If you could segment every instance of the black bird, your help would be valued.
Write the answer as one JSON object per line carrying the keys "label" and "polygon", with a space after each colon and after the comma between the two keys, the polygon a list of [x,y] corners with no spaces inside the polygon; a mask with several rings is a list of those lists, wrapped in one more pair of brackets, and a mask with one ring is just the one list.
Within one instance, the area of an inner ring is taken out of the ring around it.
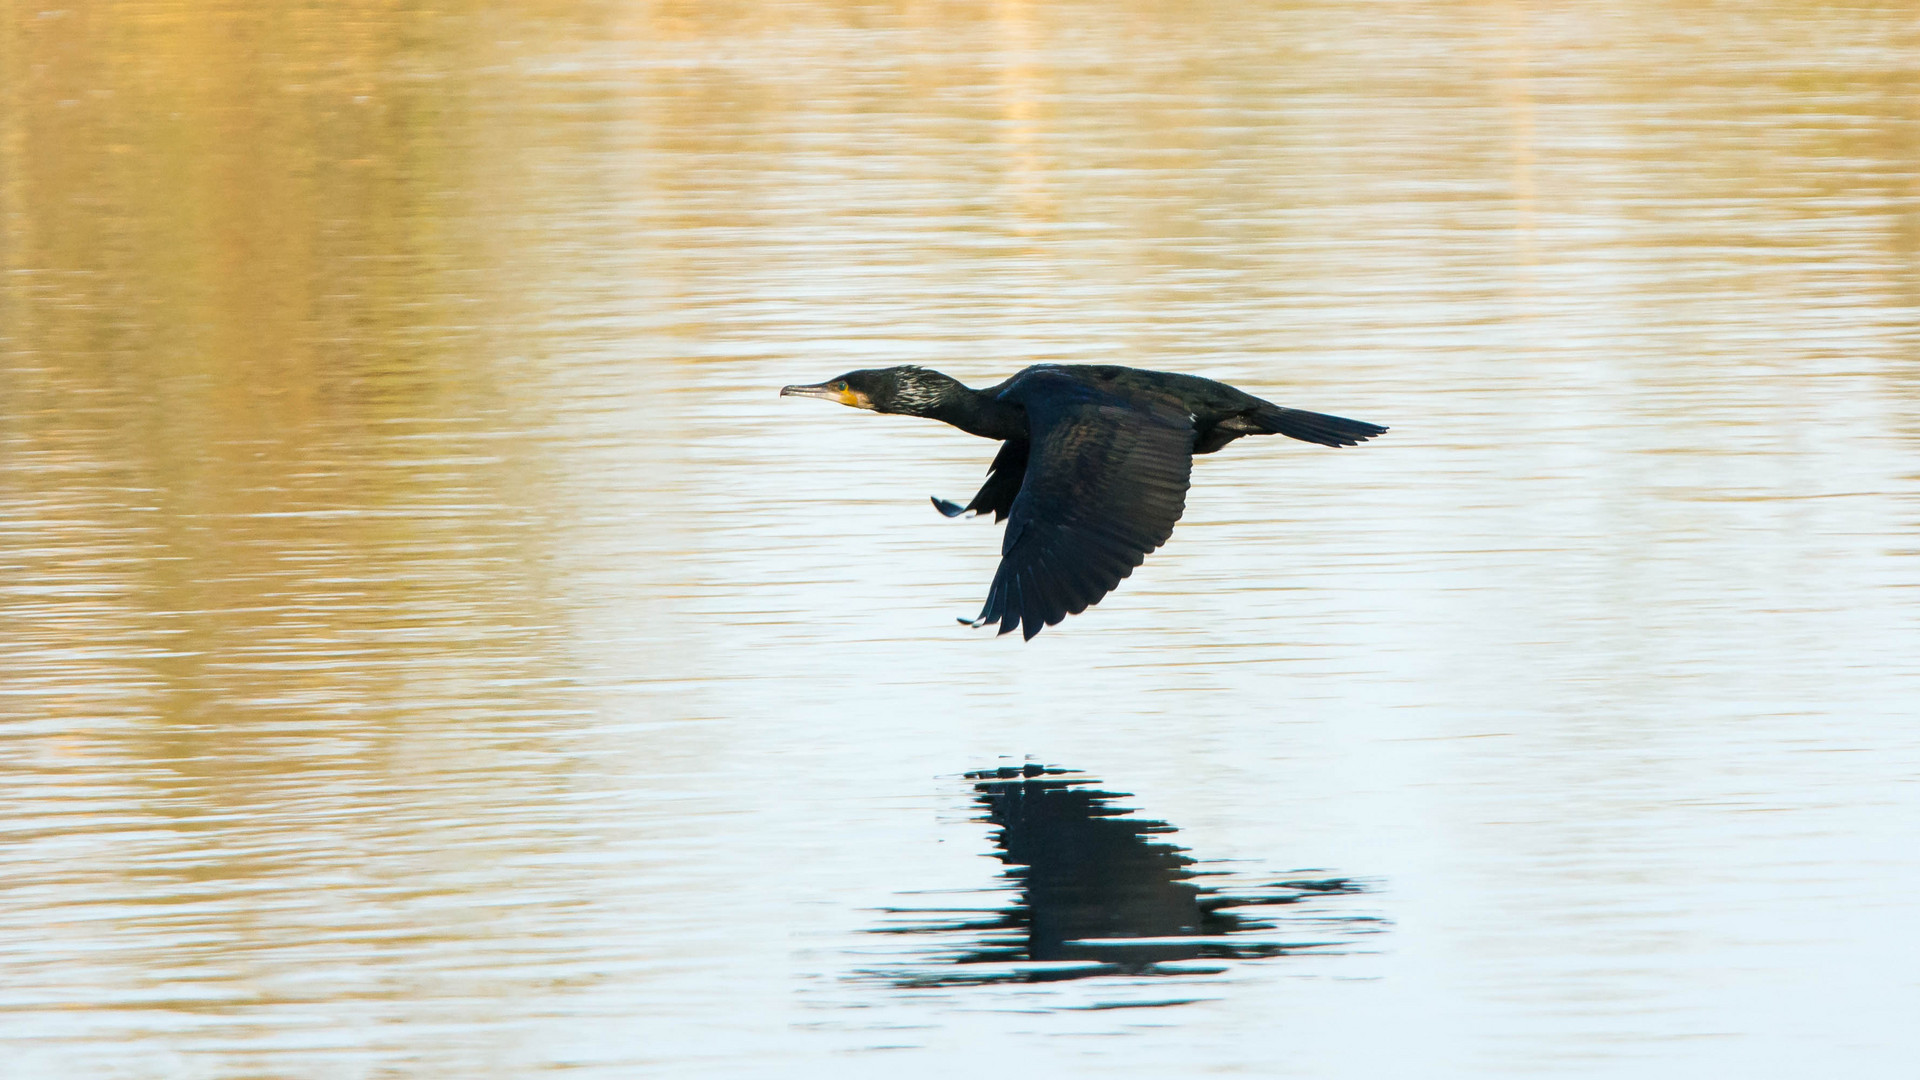
{"label": "black bird", "polygon": [[1194,455],[1214,452],[1243,435],[1277,434],[1332,447],[1356,445],[1388,430],[1380,425],[1282,407],[1208,378],[1115,366],[1044,364],[1028,367],[1000,384],[976,391],[939,372],[913,366],[853,371],[824,383],[784,387],[780,395],[819,397],[871,411],[929,417],[1002,443],[982,488],[965,507],[934,497],[934,506],[950,518],[965,512],[1007,520],[1002,559],[975,627],[998,621],[1002,635],[1020,627],[1029,641],[1045,627],[1100,601],[1167,539],[1183,510]]}

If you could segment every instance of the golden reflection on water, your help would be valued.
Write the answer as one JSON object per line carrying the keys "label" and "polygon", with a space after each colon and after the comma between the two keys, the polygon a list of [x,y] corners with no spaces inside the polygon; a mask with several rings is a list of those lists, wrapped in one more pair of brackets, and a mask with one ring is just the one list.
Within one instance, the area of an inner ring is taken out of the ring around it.
{"label": "golden reflection on water", "polygon": [[[409,992],[358,982],[356,954],[388,955],[388,981],[419,991],[435,968],[407,960],[490,932],[490,926],[430,915],[464,874],[527,850],[494,801],[513,788],[555,793],[543,760],[515,749],[536,686],[550,682],[531,462],[510,368],[522,291],[507,279],[510,235],[488,226],[526,203],[512,156],[499,154],[484,73],[496,60],[476,12],[420,14],[381,4],[267,11],[244,5],[115,4],[37,13],[16,8],[5,33],[5,364],[0,366],[6,635],[4,696],[15,776],[10,879],[25,902],[9,916],[11,1002],[23,1039],[96,1038],[101,1020],[54,1020],[61,1008],[217,1010],[238,1004],[325,999],[341,984],[373,999]],[[88,950],[103,926],[121,947]]]}
{"label": "golden reflection on water", "polygon": [[[93,707],[207,720],[205,710],[303,709],[349,682],[368,681],[337,698],[390,691],[421,656],[440,656],[452,628],[482,653],[510,630],[524,576],[495,570],[529,562],[523,530],[502,526],[499,504],[513,500],[511,392],[497,363],[515,295],[498,287],[502,249],[475,215],[481,201],[511,198],[515,186],[498,156],[486,153],[476,73],[486,62],[463,18],[314,7],[289,11],[127,4],[49,13],[13,25],[9,56],[8,169],[8,434],[22,584],[32,582],[27,637],[65,660],[35,674],[64,695],[114,694]],[[145,640],[138,651],[71,648],[75,618]],[[450,588],[461,575],[487,589]]]}
{"label": "golden reflection on water", "polygon": [[[212,1076],[489,1063],[661,1064],[752,1028],[743,1061],[874,1040],[852,1020],[786,1029],[792,948],[818,973],[890,889],[930,879],[978,889],[970,862],[919,847],[955,794],[926,780],[999,753],[1066,752],[1118,783],[1151,785],[1219,849],[1286,861],[1274,843],[1320,844],[1340,871],[1408,877],[1398,902],[1459,947],[1538,935],[1545,956],[1446,984],[1405,968],[1313,1001],[1251,974],[1213,1011],[1195,1010],[1188,1048],[1280,1010],[1420,1014],[1426,994],[1506,1004],[1449,1036],[1460,1061],[1522,1067],[1671,1038],[1691,1000],[1651,969],[1674,926],[1623,901],[1611,921],[1553,891],[1563,878],[1604,899],[1736,844],[1672,806],[1826,805],[1859,775],[1798,772],[1799,709],[1896,770],[1912,745],[1845,719],[1898,711],[1912,686],[1912,448],[1920,433],[1920,27],[1905,6],[1578,4],[660,3],[570,5],[108,3],[8,10],[0,35],[0,715],[10,776],[2,1022],[57,1073],[198,1051]],[[997,539],[930,520],[925,493],[965,494],[990,455],[949,432],[785,407],[769,389],[871,363],[927,361],[982,382],[1032,359],[1115,359],[1227,376],[1261,393],[1395,425],[1392,445],[1321,458],[1268,446],[1205,465],[1186,525],[1123,594],[1023,652],[956,634],[946,618],[977,602]],[[1825,856],[1743,822],[1755,862],[1724,870],[1735,884]],[[1640,823],[1639,846],[1556,809],[1571,791]],[[1899,824],[1813,816],[1803,835],[1873,837]],[[1136,1037],[1138,1068],[1191,1064],[1172,1040]],[[863,760],[868,788],[829,798],[817,778]],[[1356,1049],[1329,1041],[1291,1049],[1306,1075]],[[1484,735],[1515,716],[1498,749],[1406,751]],[[1688,788],[1670,804],[1634,785],[1649,773]],[[315,1045],[315,1014],[355,1037]]]}

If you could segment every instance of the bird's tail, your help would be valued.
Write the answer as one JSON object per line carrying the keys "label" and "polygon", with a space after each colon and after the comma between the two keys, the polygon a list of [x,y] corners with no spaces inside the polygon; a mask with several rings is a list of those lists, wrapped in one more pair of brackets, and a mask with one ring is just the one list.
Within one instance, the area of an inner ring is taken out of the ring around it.
{"label": "bird's tail", "polygon": [[1269,405],[1248,417],[1259,434],[1281,434],[1295,439],[1333,447],[1356,445],[1386,432],[1388,427],[1341,417],[1273,405]]}

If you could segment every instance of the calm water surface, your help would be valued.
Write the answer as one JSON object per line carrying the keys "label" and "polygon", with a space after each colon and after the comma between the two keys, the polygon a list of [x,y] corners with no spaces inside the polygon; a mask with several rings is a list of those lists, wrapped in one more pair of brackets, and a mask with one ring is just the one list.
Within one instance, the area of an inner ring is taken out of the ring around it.
{"label": "calm water surface", "polygon": [[[1920,1054],[1920,843],[1920,24],[1909,5],[1582,3],[704,3],[255,5],[108,2],[10,10],[0,42],[0,1076],[110,1078],[953,1075],[978,1071],[1085,1076],[1894,1075]],[[992,526],[941,519],[925,497],[970,495],[993,447],[940,425],[776,398],[776,387],[888,362],[926,362],[979,385],[1035,360],[1113,361],[1214,375],[1281,402],[1392,424],[1389,437],[1345,452],[1257,439],[1201,461],[1183,525],[1117,595],[1029,644],[967,630],[998,557]]]}

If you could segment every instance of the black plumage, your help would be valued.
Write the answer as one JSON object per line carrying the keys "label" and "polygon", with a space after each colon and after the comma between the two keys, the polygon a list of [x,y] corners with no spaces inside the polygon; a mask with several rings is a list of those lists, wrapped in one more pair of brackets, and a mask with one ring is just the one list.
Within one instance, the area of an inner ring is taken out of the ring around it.
{"label": "black plumage", "polygon": [[783,388],[782,395],[821,397],[864,409],[934,418],[1002,443],[981,489],[965,507],[935,497],[934,506],[950,518],[968,512],[1007,520],[1001,562],[975,626],[998,623],[1001,634],[1021,628],[1026,638],[1100,601],[1167,539],[1183,511],[1194,455],[1212,453],[1243,435],[1279,434],[1327,446],[1353,446],[1388,430],[1379,425],[1274,405],[1223,383],[1195,376],[1104,365],[1036,365],[993,387],[975,391],[938,372],[911,366],[855,371],[824,383]]}

